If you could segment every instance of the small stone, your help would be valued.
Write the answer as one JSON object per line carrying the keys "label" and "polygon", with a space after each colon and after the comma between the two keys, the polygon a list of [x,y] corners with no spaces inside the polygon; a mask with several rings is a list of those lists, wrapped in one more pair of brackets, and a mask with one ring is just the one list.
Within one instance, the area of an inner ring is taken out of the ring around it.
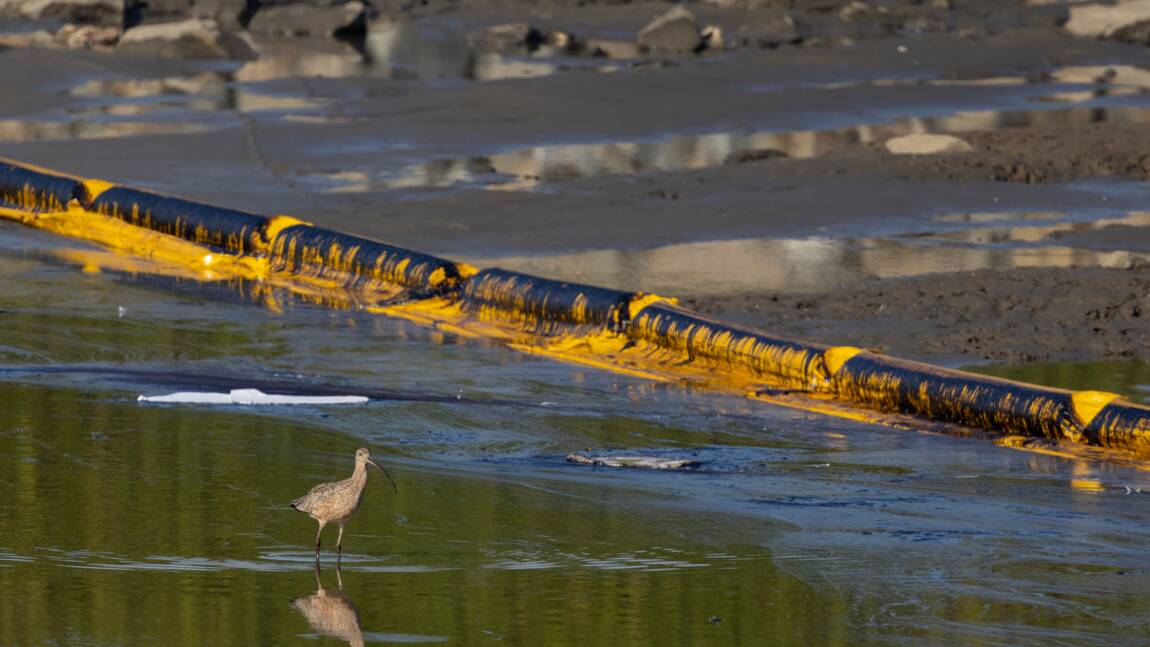
{"label": "small stone", "polygon": [[803,36],[796,21],[789,15],[774,16],[741,25],[736,32],[736,38],[741,44],[763,48],[776,48],[783,45],[796,44],[803,42]]}
{"label": "small stone", "polygon": [[68,24],[61,28],[54,36],[55,41],[69,49],[88,50],[107,50],[114,46],[120,38],[120,29],[113,27],[99,27],[92,25],[82,25]]}
{"label": "small stone", "polygon": [[840,8],[838,15],[841,20],[845,22],[856,22],[867,17],[876,11],[872,6],[858,0],[853,0],[841,9]]}
{"label": "small stone", "polygon": [[491,174],[497,172],[493,163],[489,157],[483,156],[476,156],[467,159],[466,164],[467,171],[473,175]]}
{"label": "small stone", "polygon": [[723,161],[723,165],[738,165],[776,159],[787,158],[788,154],[781,150],[773,148],[766,148],[762,149],[751,149],[736,151],[727,155]]}
{"label": "small stone", "polygon": [[142,26],[127,30],[120,39],[118,50],[140,55],[172,59],[202,59],[217,60],[221,59],[254,60],[256,56],[253,48],[247,40],[238,34],[222,30],[215,20],[193,18],[183,21]]}
{"label": "small stone", "polygon": [[468,36],[469,44],[475,49],[480,51],[500,53],[510,53],[533,52],[548,40],[540,30],[526,23],[507,23],[493,26],[474,32]]}
{"label": "small stone", "polygon": [[570,52],[576,52],[586,48],[580,42],[573,34],[560,30],[554,30],[547,33],[545,37],[546,44],[557,49]]}
{"label": "small stone", "polygon": [[710,25],[703,29],[701,35],[703,40],[701,47],[706,50],[722,50],[724,47],[724,40],[720,26]]}
{"label": "small stone", "polygon": [[962,139],[951,135],[931,134],[912,134],[892,138],[886,141],[885,146],[886,150],[894,154],[926,155],[933,154],[960,153],[973,151],[973,147]]}
{"label": "small stone", "polygon": [[678,5],[658,17],[638,32],[636,40],[641,49],[648,52],[658,52],[680,54],[700,51],[705,44],[695,18],[691,12],[682,5]]}
{"label": "small stone", "polygon": [[1116,4],[1087,4],[1071,6],[1069,18],[1063,27],[1072,35],[1084,37],[1109,37],[1124,28],[1133,26],[1146,21],[1150,21],[1150,0],[1127,0]]}
{"label": "small stone", "polygon": [[1118,41],[1150,46],[1150,18],[1145,21],[1123,27],[1114,31],[1110,38]]}

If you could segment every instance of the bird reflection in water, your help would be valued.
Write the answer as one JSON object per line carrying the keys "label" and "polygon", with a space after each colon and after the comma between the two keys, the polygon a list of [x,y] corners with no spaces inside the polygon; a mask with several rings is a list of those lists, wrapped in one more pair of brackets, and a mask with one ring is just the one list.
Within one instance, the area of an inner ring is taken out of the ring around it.
{"label": "bird reflection in water", "polygon": [[317,561],[315,569],[317,591],[313,594],[293,600],[292,605],[305,619],[315,632],[347,642],[354,647],[364,646],[364,636],[361,629],[358,611],[352,599],[342,591],[342,574],[340,568],[336,569],[337,584],[338,588],[334,590],[323,588],[320,566]]}

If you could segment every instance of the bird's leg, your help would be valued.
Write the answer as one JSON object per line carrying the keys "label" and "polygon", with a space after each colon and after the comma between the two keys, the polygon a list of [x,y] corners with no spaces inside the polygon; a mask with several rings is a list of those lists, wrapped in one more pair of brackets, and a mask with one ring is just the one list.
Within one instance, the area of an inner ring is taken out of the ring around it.
{"label": "bird's leg", "polygon": [[319,522],[319,526],[316,537],[316,545],[315,543],[316,550],[315,555],[317,563],[320,559],[321,539],[321,535],[325,524],[323,522]]}
{"label": "bird's leg", "polygon": [[337,540],[337,564],[341,561],[342,553],[342,537],[344,530],[344,525],[340,523],[339,528],[339,532]]}

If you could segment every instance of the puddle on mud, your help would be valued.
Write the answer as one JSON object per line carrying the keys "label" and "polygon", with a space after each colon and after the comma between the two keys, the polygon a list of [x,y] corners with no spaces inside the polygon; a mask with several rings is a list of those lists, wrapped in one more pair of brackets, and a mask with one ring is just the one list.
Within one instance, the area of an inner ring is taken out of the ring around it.
{"label": "puddle on mud", "polygon": [[206,72],[185,76],[141,80],[109,79],[87,81],[73,88],[67,95],[72,99],[68,106],[58,112],[35,119],[0,119],[0,141],[18,142],[77,139],[113,138],[168,134],[189,134],[237,126],[239,120],[251,115],[262,115],[282,119],[307,118],[328,121],[339,119],[323,113],[326,102],[305,97],[293,96],[235,84],[225,74]]}
{"label": "puddle on mud", "polygon": [[469,257],[464,260],[481,267],[493,266],[590,284],[680,296],[778,292],[821,292],[870,277],[889,278],[936,273],[1031,267],[1100,267],[1123,268],[1150,260],[1150,254],[1138,251],[1080,249],[1057,244],[1060,237],[1070,234],[1105,230],[1110,227],[1150,227],[1150,212],[1134,212],[1121,217],[1099,218],[1090,213],[1068,214],[1052,212],[952,213],[936,217],[935,221],[951,225],[1003,223],[993,227],[977,226],[956,230],[928,232],[889,237],[857,238],[816,237],[796,239],[756,239],[692,243],[637,250],[596,250],[555,255],[488,257]]}
{"label": "puddle on mud", "polygon": [[0,119],[0,141],[18,142],[63,139],[111,138],[163,134],[186,134],[238,125],[226,116],[260,113],[288,120],[315,123],[332,123],[344,120],[331,110],[335,102],[312,97],[266,91],[260,84],[287,79],[365,77],[425,81],[485,81],[543,76],[574,69],[602,72],[618,71],[625,62],[611,59],[566,56],[555,48],[543,47],[529,55],[518,57],[474,51],[462,35],[403,23],[390,30],[378,30],[359,48],[331,39],[257,40],[259,58],[234,69],[207,70],[163,78],[125,79],[94,79],[81,83],[67,92],[72,104],[57,113],[33,119]]}
{"label": "puddle on mud", "polygon": [[1016,380],[1075,390],[1100,390],[1120,394],[1133,401],[1150,404],[1150,363],[1139,360],[1117,361],[1052,363],[1039,363],[1019,365],[1006,365],[984,364],[969,367],[965,370]]}
{"label": "puddle on mud", "polygon": [[439,159],[407,167],[397,172],[374,175],[364,171],[342,171],[336,174],[319,174],[329,182],[329,192],[352,193],[392,189],[470,187],[492,190],[536,190],[550,183],[610,175],[696,170],[740,162],[741,157],[811,159],[851,146],[880,143],[892,137],[917,133],[940,133],[947,134],[1037,126],[1061,126],[1067,128],[1101,122],[1150,123],[1150,108],[1131,106],[960,112],[949,116],[902,118],[886,123],[825,130],[716,132],[698,135],[674,135],[656,140],[581,144],[555,144],[458,159]]}
{"label": "puddle on mud", "polygon": [[[325,178],[329,192],[352,193],[391,189],[416,188],[474,187],[492,190],[535,190],[548,183],[608,175],[695,170],[740,162],[740,158],[782,155],[794,159],[811,159],[849,146],[880,143],[891,137],[917,133],[959,134],[968,132],[1039,126],[1073,126],[1110,121],[1132,123],[1150,123],[1150,108],[1139,105],[1056,107],[1049,108],[966,111],[933,117],[902,117],[889,122],[819,130],[771,131],[733,131],[668,136],[660,139],[579,144],[554,144],[457,159],[436,159],[393,172],[344,171],[310,176]],[[1003,86],[1033,85],[1039,94],[1027,97],[1027,101],[1055,104],[1098,104],[1108,99],[1147,97],[1150,92],[1150,70],[1126,65],[1107,66],[1067,66],[1036,77],[1004,77],[831,83],[813,86],[829,90],[854,87],[864,83],[885,86],[909,84]],[[808,86],[770,86],[772,92]]]}
{"label": "puddle on mud", "polygon": [[1086,87],[1069,87],[1033,97],[1029,101],[1078,103],[1104,97],[1133,96],[1150,90],[1150,69],[1138,66],[1117,64],[1119,65],[1070,65],[1028,75],[996,76],[952,74],[939,77],[919,75],[895,78],[863,79],[852,78],[840,80],[789,85],[774,84],[749,86],[749,90],[761,92],[777,92],[796,88],[834,90],[864,86],[883,87],[927,86],[946,87],[980,87],[997,86],[1006,87],[1030,85],[1043,86],[1065,85]]}
{"label": "puddle on mud", "polygon": [[[14,594],[0,597],[0,644],[278,644],[325,634],[345,640],[406,640],[596,645],[649,643],[824,645],[965,642],[1104,645],[1146,629],[1150,498],[1126,493],[1126,485],[1150,488],[1150,478],[1127,468],[1022,453],[983,442],[873,427],[551,362],[378,317],[301,307],[278,313],[221,298],[219,290],[112,273],[85,274],[46,260],[45,250],[73,243],[10,225],[0,225],[0,319],[6,329],[0,386],[0,498],[0,585]],[[363,406],[268,410],[140,405],[134,395],[167,391],[163,372],[359,386],[512,401],[486,407],[447,401],[379,401]],[[284,505],[312,484],[346,475],[355,446],[369,445],[399,483],[397,495],[371,482],[364,505],[348,529],[341,578],[326,560],[318,585],[310,557],[314,523]],[[571,450],[690,457],[703,463],[692,473],[607,470],[567,464],[562,457]],[[322,588],[338,617],[358,620],[339,635],[323,630],[308,601]],[[146,376],[112,375],[122,368],[155,370]]]}

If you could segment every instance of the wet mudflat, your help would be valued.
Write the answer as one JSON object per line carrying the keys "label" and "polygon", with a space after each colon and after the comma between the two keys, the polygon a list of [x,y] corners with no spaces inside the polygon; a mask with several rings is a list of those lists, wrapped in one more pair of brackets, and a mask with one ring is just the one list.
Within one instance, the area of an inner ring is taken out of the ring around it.
{"label": "wet mudflat", "polygon": [[[967,439],[893,430],[757,405],[741,398],[650,383],[524,356],[483,342],[452,339],[401,322],[283,302],[277,313],[227,285],[209,286],[114,272],[78,272],[68,251],[85,247],[3,224],[0,309],[6,330],[0,378],[0,472],[7,495],[1,503],[0,580],[10,593],[0,603],[0,644],[286,643],[311,641],[593,644],[641,643],[748,644],[768,636],[776,644],[1137,644],[1146,631],[1147,537],[1150,479],[1136,470],[1034,455]],[[317,584],[311,554],[313,522],[285,505],[313,484],[349,474],[354,447],[368,445],[399,481],[397,496],[376,480],[347,534],[343,567],[337,574],[328,552]],[[370,404],[341,407],[256,408],[142,404],[135,397],[195,387],[211,390],[244,387],[372,394]],[[657,472],[580,466],[563,460],[570,451],[650,455],[701,462],[692,470]]]}
{"label": "wet mudflat", "polygon": [[[707,312],[801,338],[869,346],[898,354],[960,364],[976,360],[1083,360],[1138,356],[1144,334],[1135,320],[1146,257],[1146,141],[1150,55],[1138,48],[1037,32],[990,36],[976,44],[956,37],[865,39],[844,48],[746,49],[668,60],[634,57],[634,52],[599,58],[548,54],[499,58],[541,73],[475,74],[478,58],[452,20],[420,19],[369,56],[335,40],[257,38],[261,58],[250,62],[155,61],[119,55],[13,49],[0,56],[0,76],[14,77],[37,68],[40,81],[0,104],[0,153],[26,161],[263,213],[289,213],[320,224],[483,265],[494,265],[570,280],[681,297]],[[975,149],[965,154],[906,156],[887,153],[886,140],[916,133],[957,134]],[[1016,299],[1042,293],[1070,298],[1028,306],[1026,331],[1004,325]],[[971,331],[964,298],[950,298],[954,286],[977,298],[985,289],[987,313]],[[941,309],[925,318],[913,310],[921,292],[937,298]],[[1093,325],[1096,310],[1108,317],[1106,326]]]}

